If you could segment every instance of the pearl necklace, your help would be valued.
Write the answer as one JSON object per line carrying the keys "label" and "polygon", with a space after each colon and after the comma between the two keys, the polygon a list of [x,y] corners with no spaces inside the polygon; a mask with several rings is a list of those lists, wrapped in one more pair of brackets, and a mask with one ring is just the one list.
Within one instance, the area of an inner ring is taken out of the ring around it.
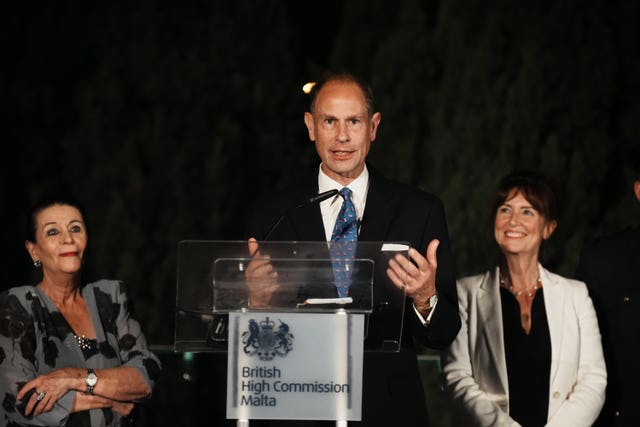
{"label": "pearl necklace", "polygon": [[542,288],[542,283],[539,275],[536,281],[533,285],[520,290],[515,291],[511,284],[507,285],[504,278],[500,277],[500,284],[507,289],[514,295],[517,297],[521,296],[525,294],[531,298],[535,294],[538,289]]}

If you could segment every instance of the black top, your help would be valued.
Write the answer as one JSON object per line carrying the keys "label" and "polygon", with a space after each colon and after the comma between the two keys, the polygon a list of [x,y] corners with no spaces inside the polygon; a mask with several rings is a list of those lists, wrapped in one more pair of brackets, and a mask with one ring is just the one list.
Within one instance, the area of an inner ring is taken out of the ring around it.
{"label": "black top", "polygon": [[545,426],[547,419],[548,410],[551,358],[551,345],[542,289],[538,290],[533,302],[531,312],[531,329],[528,335],[522,327],[520,317],[520,307],[513,294],[501,287],[502,316],[509,392],[509,416],[525,427]]}

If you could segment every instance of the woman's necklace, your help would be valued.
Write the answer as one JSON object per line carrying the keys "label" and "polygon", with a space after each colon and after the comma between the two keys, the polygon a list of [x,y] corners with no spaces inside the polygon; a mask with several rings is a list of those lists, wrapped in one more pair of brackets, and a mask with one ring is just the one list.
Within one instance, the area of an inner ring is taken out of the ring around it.
{"label": "woman's necklace", "polygon": [[514,295],[517,297],[527,294],[526,295],[531,298],[536,292],[536,291],[542,287],[542,283],[540,277],[537,278],[534,284],[523,289],[515,291],[511,283],[507,284],[506,280],[501,276],[500,279],[500,284],[507,289]]}
{"label": "woman's necklace", "polygon": [[94,340],[88,338],[84,335],[76,335],[75,333],[73,334],[77,343],[81,350],[92,350]]}

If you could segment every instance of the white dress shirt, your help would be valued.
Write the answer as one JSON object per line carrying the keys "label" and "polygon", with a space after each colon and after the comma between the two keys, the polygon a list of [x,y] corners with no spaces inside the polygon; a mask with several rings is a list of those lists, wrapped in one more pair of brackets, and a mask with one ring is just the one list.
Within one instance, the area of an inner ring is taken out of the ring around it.
{"label": "white dress shirt", "polygon": [[[358,222],[361,221],[364,213],[369,181],[369,173],[365,164],[362,174],[346,186],[352,191],[352,199],[356,212]],[[333,197],[319,203],[327,242],[331,240],[333,229],[343,202],[343,197],[337,194]],[[346,187],[325,174],[320,164],[318,178],[318,188],[320,193],[334,189],[339,190]]]}

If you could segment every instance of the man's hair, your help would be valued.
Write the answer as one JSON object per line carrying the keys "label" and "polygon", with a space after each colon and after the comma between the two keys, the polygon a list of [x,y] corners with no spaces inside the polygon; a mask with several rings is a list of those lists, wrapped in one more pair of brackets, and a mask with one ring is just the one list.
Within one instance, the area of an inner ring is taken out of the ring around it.
{"label": "man's hair", "polygon": [[331,82],[352,83],[356,84],[361,90],[363,94],[368,115],[370,118],[375,112],[375,108],[373,91],[369,84],[364,80],[349,73],[343,72],[337,73],[328,73],[317,83],[315,85],[310,93],[310,112],[315,115],[315,110],[317,98],[317,95],[326,84]]}

